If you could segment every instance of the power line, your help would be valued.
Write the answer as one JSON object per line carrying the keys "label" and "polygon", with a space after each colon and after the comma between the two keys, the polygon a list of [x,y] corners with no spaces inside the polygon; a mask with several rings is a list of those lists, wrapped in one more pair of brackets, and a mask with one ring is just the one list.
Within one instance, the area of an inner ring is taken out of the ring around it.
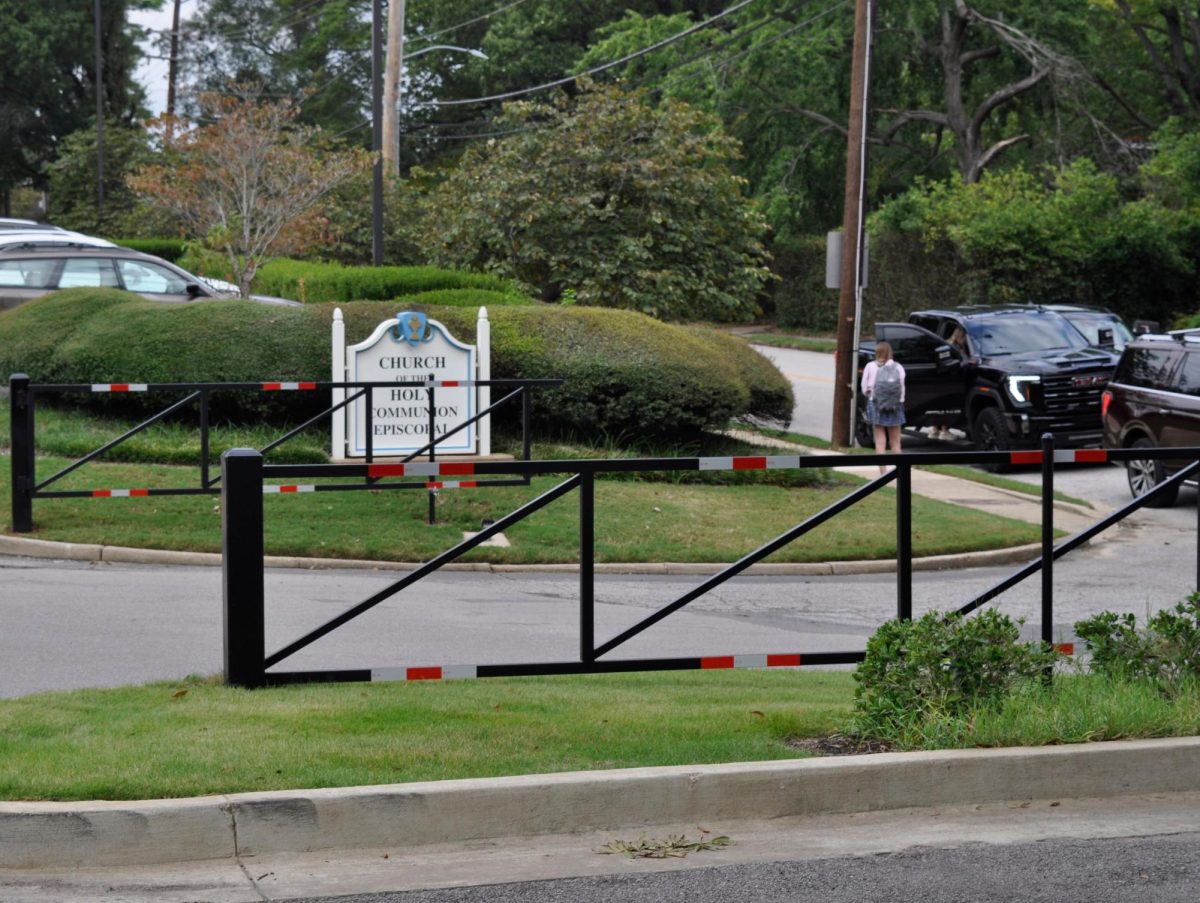
{"label": "power line", "polygon": [[744,0],[702,22],[647,47],[614,61],[592,68],[587,71],[536,86],[484,97],[449,101],[434,101],[435,105],[445,107],[481,103],[490,103],[518,97],[571,83],[580,78],[600,73],[667,46],[703,29],[758,0]]}
{"label": "power line", "polygon": [[[846,6],[851,0],[838,0],[820,11],[752,46],[733,54],[715,59],[716,66],[728,66],[812,24]],[[428,123],[407,134],[432,133],[433,140],[456,141],[506,136],[534,131],[551,126],[547,123],[496,132],[474,133],[468,135],[436,133],[434,129],[463,127],[470,123]],[[749,36],[780,16],[776,15],[750,26],[741,33],[689,59],[672,65],[661,75],[711,56],[734,43]],[[683,76],[682,81],[687,81],[706,74],[704,71]],[[666,89],[660,85],[651,92],[657,93]],[[786,11],[792,13],[802,6]]]}
{"label": "power line", "polygon": [[410,42],[429,41],[436,37],[446,34],[487,19],[527,2],[527,0],[513,0],[513,2],[477,17],[427,34],[420,34],[412,38]]}
{"label": "power line", "polygon": [[[729,65],[736,62],[757,51],[764,48],[829,15],[848,4],[851,0],[839,0],[816,14],[781,31],[746,49],[717,61],[719,65]],[[690,60],[676,64],[668,68],[663,74],[668,73],[698,60],[703,57],[695,57]],[[691,80],[706,74],[699,72],[682,77],[681,81]],[[662,85],[652,90],[658,92],[666,89]],[[646,83],[644,79],[638,86]],[[734,41],[726,42],[726,46]]]}

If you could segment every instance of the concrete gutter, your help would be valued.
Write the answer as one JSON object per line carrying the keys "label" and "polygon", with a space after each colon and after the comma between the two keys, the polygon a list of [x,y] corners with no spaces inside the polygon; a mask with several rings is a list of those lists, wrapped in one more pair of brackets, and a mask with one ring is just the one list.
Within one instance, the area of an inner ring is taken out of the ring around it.
{"label": "concrete gutter", "polygon": [[876,754],[850,757],[585,772],[131,802],[0,803],[0,868],[15,869],[150,865],[284,853],[388,847],[409,848],[433,844],[637,828],[653,825],[871,812],[1020,800],[1054,800],[1200,791],[1200,737],[1043,747]]}
{"label": "concrete gutter", "polygon": [[[0,534],[0,555],[72,561],[220,567],[223,557],[218,553],[171,551],[91,544],[76,544]],[[897,567],[894,559],[797,563],[762,563],[751,566],[745,573],[762,576],[817,576],[894,573]],[[1040,544],[1027,544],[1010,548],[913,558],[913,571],[929,571],[989,566],[1025,562],[1041,555]],[[282,556],[265,556],[266,567],[275,568],[382,570],[409,571],[419,567],[419,563]],[[621,574],[704,575],[713,574],[728,567],[728,563],[695,563],[646,562],[642,563],[599,563],[594,566],[595,573]],[[447,563],[441,570],[454,571],[578,573],[578,564],[502,564],[484,563]]]}

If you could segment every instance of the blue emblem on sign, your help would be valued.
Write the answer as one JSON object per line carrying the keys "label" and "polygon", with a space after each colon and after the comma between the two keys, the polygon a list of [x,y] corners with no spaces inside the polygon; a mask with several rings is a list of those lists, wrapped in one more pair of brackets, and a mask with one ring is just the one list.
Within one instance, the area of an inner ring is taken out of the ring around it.
{"label": "blue emblem on sign", "polygon": [[413,346],[429,341],[432,337],[429,333],[427,316],[423,313],[410,311],[397,313],[397,325],[393,332],[396,339],[404,341]]}

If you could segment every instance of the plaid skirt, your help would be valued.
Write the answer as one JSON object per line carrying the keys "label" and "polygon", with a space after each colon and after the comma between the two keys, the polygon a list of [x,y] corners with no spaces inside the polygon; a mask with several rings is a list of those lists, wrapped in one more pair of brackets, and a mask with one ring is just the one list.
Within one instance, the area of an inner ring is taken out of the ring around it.
{"label": "plaid skirt", "polygon": [[884,415],[876,411],[874,399],[868,399],[866,418],[872,425],[888,427],[895,426],[902,426],[905,422],[904,410],[902,406],[892,413]]}

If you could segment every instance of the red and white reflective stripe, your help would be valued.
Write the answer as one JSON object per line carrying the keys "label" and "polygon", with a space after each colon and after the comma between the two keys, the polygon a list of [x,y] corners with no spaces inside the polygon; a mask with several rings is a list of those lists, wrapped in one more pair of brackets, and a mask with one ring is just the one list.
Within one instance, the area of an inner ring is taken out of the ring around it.
{"label": "red and white reflective stripe", "polygon": [[136,488],[132,489],[101,489],[92,491],[92,497],[103,498],[136,497],[144,497],[149,495],[149,489],[143,488]]}
{"label": "red and white reflective stripe", "polygon": [[[1077,449],[1075,450],[1055,450],[1053,456],[1054,463],[1104,463],[1108,462],[1107,449]],[[1036,451],[1022,451],[1010,453],[1010,463],[1016,465],[1034,465],[1043,463],[1043,453],[1039,450]]]}
{"label": "red and white reflective stripe", "polygon": [[795,667],[801,665],[801,654],[742,654],[744,655],[701,657],[700,666],[702,670],[719,669],[738,669],[742,668],[755,669],[774,667]]}
{"label": "red and white reflective stripe", "polygon": [[[448,666],[422,666],[381,668],[371,669],[371,681],[402,681],[468,679],[478,677],[478,666],[468,665],[452,665]],[[794,653],[782,654],[752,654],[703,657],[695,659],[697,668],[704,670],[727,669],[758,669],[776,667],[797,667],[801,665],[801,655]]]}
{"label": "red and white reflective stripe", "polygon": [[371,669],[371,681],[385,681],[463,679],[477,678],[477,667],[468,665],[456,665],[454,666],[405,667]]}
{"label": "red and white reflective stripe", "polygon": [[425,483],[425,488],[430,489],[456,489],[477,488],[477,481],[433,481]]}
{"label": "red and white reflective stripe", "polygon": [[111,383],[113,384],[91,384],[91,391],[96,392],[146,392],[148,388],[147,384]]}
{"label": "red and white reflective stripe", "polygon": [[403,464],[368,464],[367,473],[368,477],[401,476],[442,476],[475,475],[475,465],[471,462],[411,462]]}
{"label": "red and white reflective stripe", "polygon": [[724,457],[703,457],[699,459],[699,471],[784,469],[799,467],[800,456],[796,455],[788,456],[746,456]]}
{"label": "red and white reflective stripe", "polygon": [[430,388],[468,387],[475,386],[478,382],[474,380],[428,380],[423,382],[423,387]]}
{"label": "red and white reflective stripe", "polygon": [[309,390],[316,390],[316,382],[267,382],[262,384],[263,391],[286,391]]}
{"label": "red and white reflective stripe", "polygon": [[277,493],[296,493],[315,492],[315,485],[265,485],[261,488],[264,494]]}

